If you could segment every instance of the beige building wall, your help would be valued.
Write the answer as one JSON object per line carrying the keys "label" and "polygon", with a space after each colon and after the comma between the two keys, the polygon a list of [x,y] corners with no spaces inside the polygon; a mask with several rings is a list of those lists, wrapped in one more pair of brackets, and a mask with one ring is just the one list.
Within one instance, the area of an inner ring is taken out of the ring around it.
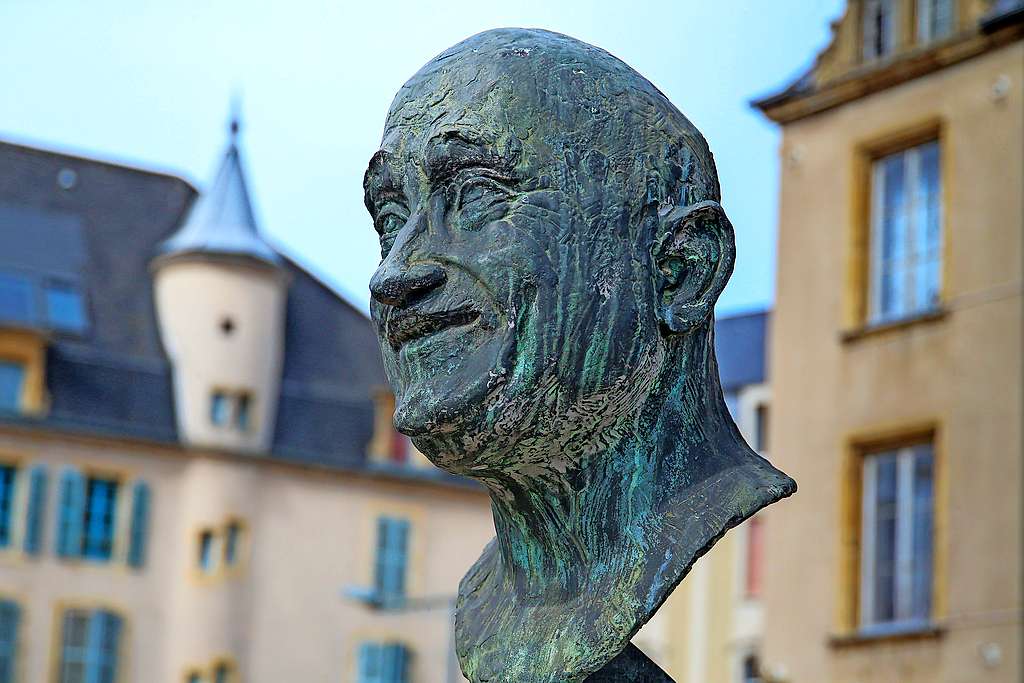
{"label": "beige building wall", "polygon": [[[774,399],[773,455],[801,487],[792,500],[766,511],[767,563],[764,640],[766,665],[774,680],[796,683],[1016,683],[1021,677],[1022,340],[1022,189],[1024,185],[1024,45],[1018,40],[981,55],[783,126],[778,289],[771,360]],[[858,534],[857,445],[924,430],[933,432],[936,464],[933,630],[912,637],[871,639],[858,637],[856,611]],[[942,158],[944,252],[940,314],[871,332],[859,328],[863,280],[857,273],[863,260],[864,198],[863,155],[878,145],[892,144],[902,134],[931,128],[939,136]]]}
{"label": "beige building wall", "polygon": [[[18,654],[19,683],[53,682],[60,650],[59,614],[66,606],[106,607],[124,616],[119,682],[183,681],[192,668],[208,674],[215,660],[232,661],[239,673],[238,683],[279,683],[283,681],[354,682],[358,644],[366,638],[401,642],[411,648],[410,681],[435,682],[462,681],[451,657],[449,599],[455,595],[459,579],[494,534],[488,499],[483,489],[373,475],[320,470],[247,457],[197,453],[145,444],[74,438],[7,428],[0,430],[0,459],[22,465],[47,464],[50,474],[42,553],[36,558],[26,558],[17,542],[0,553],[0,596],[18,601],[23,615]],[[143,569],[130,569],[125,563],[128,496],[118,498],[118,547],[111,563],[62,560],[54,554],[54,529],[58,507],[57,476],[65,464],[117,478],[123,485],[142,478],[153,488],[148,555]],[[378,514],[398,514],[411,520],[408,598],[426,607],[393,614],[372,610],[343,595],[346,588],[371,586]],[[202,574],[198,569],[198,535],[203,528],[222,529],[229,520],[239,521],[245,529],[238,568]],[[19,507],[14,516],[23,525],[24,514]]]}

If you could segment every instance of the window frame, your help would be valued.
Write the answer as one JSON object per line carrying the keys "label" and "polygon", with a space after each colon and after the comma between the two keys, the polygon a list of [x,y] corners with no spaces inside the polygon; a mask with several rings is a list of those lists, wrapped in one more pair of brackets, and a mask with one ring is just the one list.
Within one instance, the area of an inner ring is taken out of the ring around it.
{"label": "window frame", "polygon": [[[861,4],[861,18],[859,30],[859,52],[863,63],[874,63],[893,56],[898,50],[900,45],[901,19],[901,0],[864,0]],[[873,15],[872,10],[881,11],[885,6],[889,9],[888,28],[888,39],[880,51],[877,48],[877,32],[874,27],[869,25],[869,20]],[[869,37],[869,27],[872,29],[870,33],[871,41]]]}
{"label": "window frame", "polygon": [[[927,45],[945,40],[953,36],[957,33],[959,22],[959,12],[960,8],[956,0],[915,0],[913,5],[914,11],[914,33],[917,44],[922,45]],[[949,6],[948,10],[949,24],[942,33],[936,32],[935,17],[935,5],[939,2],[946,2]]]}
{"label": "window frame", "polygon": [[[951,238],[948,214],[950,187],[948,137],[945,120],[937,117],[930,117],[901,125],[857,142],[853,148],[853,170],[850,186],[852,217],[847,225],[845,278],[842,319],[839,337],[842,342],[854,342],[864,337],[920,323],[940,320],[945,317],[948,294],[951,251]],[[883,322],[874,322],[871,317],[872,257],[874,249],[872,214],[873,197],[872,180],[873,165],[876,160],[933,141],[938,143],[940,187],[939,192],[940,214],[940,259],[937,303],[932,308],[906,317],[890,318]]]}
{"label": "window frame", "polygon": [[[934,313],[941,305],[943,275],[944,219],[945,209],[943,199],[942,146],[938,139],[930,139],[872,158],[869,193],[871,206],[868,229],[869,254],[868,258],[867,325],[881,326]],[[922,159],[924,147],[935,146],[938,182],[936,191],[937,199],[937,275],[936,290],[937,300],[933,303],[921,303],[916,301],[917,290],[925,277],[920,270],[922,264],[928,264],[927,255],[916,254],[916,244],[921,234],[928,229],[927,225],[919,225],[917,189],[922,177]],[[883,233],[887,228],[884,205],[886,200],[884,175],[887,161],[897,157],[903,169],[902,193],[905,198],[901,213],[897,218],[905,223],[902,247],[905,253],[901,268],[888,270],[884,266],[885,258],[882,251]],[[903,299],[895,305],[896,313],[888,314],[880,308],[887,280],[886,276],[903,279]]]}
{"label": "window frame", "polygon": [[70,602],[56,604],[54,616],[54,641],[55,646],[51,662],[53,669],[52,680],[61,682],[66,663],[65,656],[65,638],[66,620],[69,613],[76,612],[86,614],[85,637],[85,645],[80,648],[84,675],[89,679],[89,664],[102,667],[103,657],[89,651],[95,640],[101,640],[92,632],[101,615],[117,621],[117,638],[113,652],[113,676],[108,680],[115,683],[123,680],[123,664],[125,656],[128,621],[123,610],[107,604]]}
{"label": "window frame", "polygon": [[[947,611],[948,571],[948,532],[946,524],[948,501],[948,477],[945,466],[946,446],[940,422],[935,419],[917,422],[866,428],[846,435],[843,463],[838,473],[837,486],[840,492],[840,518],[836,540],[839,565],[835,573],[839,600],[829,646],[840,647],[871,641],[914,637],[935,637],[943,632],[942,620]],[[864,457],[880,452],[928,442],[932,448],[932,549],[931,610],[929,623],[915,624],[903,629],[861,629],[861,562],[863,542],[862,514]]]}
{"label": "window frame", "polygon": [[[862,456],[861,512],[861,531],[858,630],[866,634],[915,631],[929,628],[933,621],[934,581],[934,537],[935,503],[934,444],[930,441],[918,441],[901,446],[868,451]],[[875,603],[876,553],[875,533],[878,510],[875,494],[878,482],[877,469],[882,458],[892,458],[895,466],[894,537],[892,619],[880,620],[875,615],[879,606]],[[931,495],[929,499],[929,545],[932,553],[928,560],[928,612],[925,616],[911,614],[912,609],[914,572],[909,562],[914,553],[915,493],[913,486],[918,454],[916,448],[928,446],[931,471]]]}

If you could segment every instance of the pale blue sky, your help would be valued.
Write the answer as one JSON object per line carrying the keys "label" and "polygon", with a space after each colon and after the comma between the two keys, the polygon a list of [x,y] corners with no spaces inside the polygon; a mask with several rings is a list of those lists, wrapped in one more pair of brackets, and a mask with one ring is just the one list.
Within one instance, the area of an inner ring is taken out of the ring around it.
{"label": "pale blue sky", "polygon": [[687,0],[647,2],[516,0],[499,4],[477,1],[344,3],[339,0],[163,0],[0,0],[0,138],[173,172],[202,188],[211,178],[224,144],[229,101],[233,89],[243,93],[243,148],[257,212],[268,238],[365,309],[368,279],[377,263],[378,247],[361,199],[361,175],[379,140],[384,117],[395,90],[429,58],[468,35],[499,26],[541,27],[565,33],[609,50],[649,78],[703,131],[715,155],[723,188],[723,203],[737,230],[738,255],[735,274],[719,305],[720,314],[769,304],[773,292],[778,176],[778,131],[747,105],[750,98],[775,90],[808,65],[828,39],[828,23],[842,12],[843,0]]}

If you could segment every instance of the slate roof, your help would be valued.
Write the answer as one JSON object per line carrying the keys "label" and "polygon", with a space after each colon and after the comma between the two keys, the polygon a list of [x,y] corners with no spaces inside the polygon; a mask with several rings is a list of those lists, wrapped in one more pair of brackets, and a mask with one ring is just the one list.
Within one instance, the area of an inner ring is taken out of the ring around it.
{"label": "slate roof", "polygon": [[763,310],[754,312],[717,319],[715,325],[715,345],[722,387],[725,392],[735,391],[745,386],[762,383],[767,380],[768,328],[770,321],[770,312]]}
{"label": "slate roof", "polygon": [[[129,437],[178,444],[169,364],[160,342],[149,266],[160,245],[181,225],[197,195],[196,189],[180,177],[0,141],[0,215],[0,234],[22,246],[21,266],[53,259],[40,249],[40,232],[47,225],[77,225],[81,241],[80,263],[75,264],[90,324],[82,336],[53,332],[47,359],[47,386],[52,405],[44,418],[0,415],[3,422],[115,437]],[[272,458],[342,468],[363,467],[373,424],[373,392],[385,383],[375,337],[367,317],[294,262],[274,253],[291,277],[286,313],[285,354],[279,412],[271,453]],[[75,172],[73,185],[65,190],[58,181],[58,173],[68,185],[66,169]]]}

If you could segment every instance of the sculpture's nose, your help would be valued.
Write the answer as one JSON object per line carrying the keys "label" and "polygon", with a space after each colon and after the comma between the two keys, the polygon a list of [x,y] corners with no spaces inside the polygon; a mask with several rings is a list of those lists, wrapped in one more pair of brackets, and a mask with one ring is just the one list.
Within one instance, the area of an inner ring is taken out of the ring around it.
{"label": "sculpture's nose", "polygon": [[406,307],[442,285],[446,280],[446,274],[443,268],[437,265],[428,263],[419,263],[409,266],[398,266],[386,259],[371,278],[370,289],[372,297],[379,303],[397,307]]}

